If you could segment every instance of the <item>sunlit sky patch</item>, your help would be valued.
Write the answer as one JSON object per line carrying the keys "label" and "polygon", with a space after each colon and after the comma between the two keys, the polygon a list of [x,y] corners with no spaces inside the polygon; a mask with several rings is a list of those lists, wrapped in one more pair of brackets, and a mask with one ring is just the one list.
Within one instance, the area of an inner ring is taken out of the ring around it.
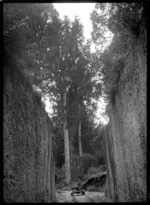
{"label": "sunlit sky patch", "polygon": [[100,97],[98,101],[98,110],[97,108],[95,123],[98,124],[100,123],[104,125],[108,124],[109,120],[109,118],[105,113],[106,108],[107,104],[104,99],[103,97]]}
{"label": "sunlit sky patch", "polygon": [[74,17],[77,16],[80,18],[81,22],[84,27],[84,35],[86,39],[91,39],[92,23],[90,19],[90,13],[94,10],[95,6],[95,3],[53,3],[54,6],[59,13],[60,18],[63,19],[65,15],[69,17],[72,21],[76,18]]}

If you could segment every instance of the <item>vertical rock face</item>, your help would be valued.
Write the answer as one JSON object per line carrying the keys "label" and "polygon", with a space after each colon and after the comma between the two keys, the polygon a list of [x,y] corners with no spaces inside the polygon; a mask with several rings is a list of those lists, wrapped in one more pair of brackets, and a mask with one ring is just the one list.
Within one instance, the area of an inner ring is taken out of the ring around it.
{"label": "vertical rock face", "polygon": [[34,94],[31,87],[25,79],[23,75],[16,69],[13,70],[9,68],[6,68],[7,73],[4,80],[4,113],[3,117],[4,121],[3,127],[4,139],[3,146],[4,144],[4,153],[3,157],[4,171],[4,202],[48,202],[55,201],[55,193],[54,170],[53,143],[52,134],[51,130],[52,126],[50,120],[45,112],[44,108],[41,105],[40,98]]}
{"label": "vertical rock face", "polygon": [[120,74],[120,78],[118,82],[117,89],[113,97],[110,107],[110,122],[106,129],[107,155],[108,170],[109,174],[108,179],[108,196],[115,201],[126,202],[136,202],[145,201],[147,192],[146,187],[146,120],[146,73],[147,67],[146,46],[143,46],[147,43],[142,42],[143,37],[140,37],[132,46],[131,50],[127,58],[124,63],[125,64],[124,68]]}

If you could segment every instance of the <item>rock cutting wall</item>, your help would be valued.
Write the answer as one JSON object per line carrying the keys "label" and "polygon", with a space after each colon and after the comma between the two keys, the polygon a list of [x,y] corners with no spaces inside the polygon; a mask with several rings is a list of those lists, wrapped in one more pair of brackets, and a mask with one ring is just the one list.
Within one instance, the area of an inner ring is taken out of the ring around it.
{"label": "rock cutting wall", "polygon": [[23,75],[18,69],[14,69],[9,67],[4,69],[5,70],[3,103],[4,107],[3,124],[3,136],[4,153],[3,157],[4,171],[4,183],[3,187],[4,191],[4,202],[50,202],[55,201],[55,192],[54,169],[53,142],[52,131],[52,125],[44,109],[41,104],[40,98],[34,93],[31,87],[28,82]]}
{"label": "rock cutting wall", "polygon": [[108,191],[107,196],[111,198],[113,201],[126,202],[137,202],[146,201],[147,190],[146,189],[146,165],[147,167],[146,158],[146,150],[147,144],[146,139],[146,78],[147,66],[146,45],[146,41],[144,37],[140,36],[134,43],[127,58],[124,63],[125,65],[121,72],[116,91],[114,95],[113,99],[110,104],[109,114],[110,118],[110,122],[106,130],[107,158],[107,163],[109,175],[108,176]]}

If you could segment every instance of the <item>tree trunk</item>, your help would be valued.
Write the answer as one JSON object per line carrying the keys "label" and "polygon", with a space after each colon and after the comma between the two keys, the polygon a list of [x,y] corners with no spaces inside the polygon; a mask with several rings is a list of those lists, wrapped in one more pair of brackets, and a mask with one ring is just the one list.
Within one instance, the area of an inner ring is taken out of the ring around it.
{"label": "tree trunk", "polygon": [[79,156],[82,156],[83,155],[82,148],[81,134],[81,120],[79,120],[78,131],[78,136],[79,150]]}
{"label": "tree trunk", "polygon": [[65,158],[65,172],[66,178],[65,180],[67,185],[69,184],[71,179],[70,166],[70,159],[69,144],[69,135],[67,125],[66,110],[66,91],[64,94],[64,99],[63,99],[65,115],[63,125],[64,141]]}

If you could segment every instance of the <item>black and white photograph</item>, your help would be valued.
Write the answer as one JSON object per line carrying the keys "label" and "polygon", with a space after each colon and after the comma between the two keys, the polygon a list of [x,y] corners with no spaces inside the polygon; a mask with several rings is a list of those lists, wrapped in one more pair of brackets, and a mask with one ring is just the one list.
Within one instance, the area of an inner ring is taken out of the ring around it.
{"label": "black and white photograph", "polygon": [[3,137],[3,203],[103,203],[130,202],[136,203],[148,201],[147,174],[147,76],[147,20],[146,5],[143,1],[131,2],[65,2],[55,3],[41,2],[27,2],[9,3],[3,0]]}

